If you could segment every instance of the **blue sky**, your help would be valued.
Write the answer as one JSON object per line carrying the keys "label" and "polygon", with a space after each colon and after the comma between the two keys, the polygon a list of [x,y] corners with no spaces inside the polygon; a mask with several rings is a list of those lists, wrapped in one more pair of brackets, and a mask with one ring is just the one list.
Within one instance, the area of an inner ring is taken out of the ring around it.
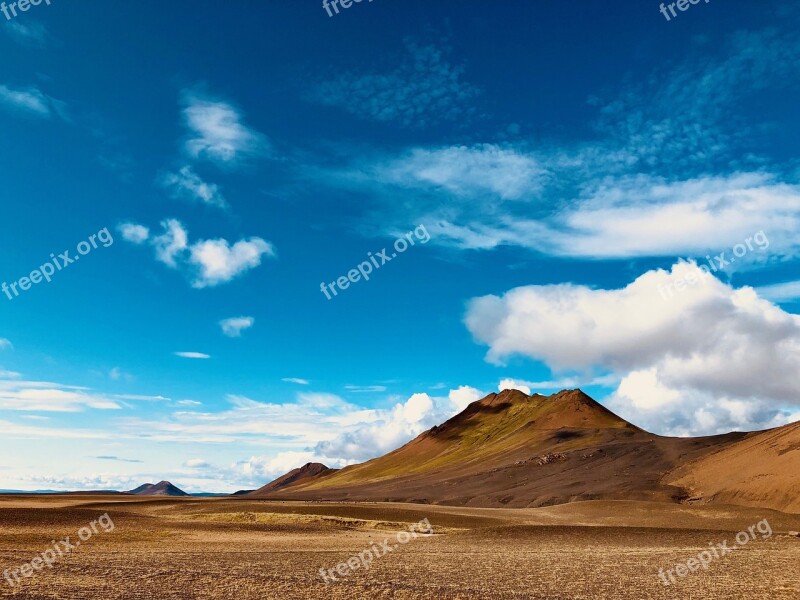
{"label": "blue sky", "polygon": [[[190,8],[147,2],[85,8],[54,0],[0,21],[1,282],[18,286],[0,294],[0,489],[126,488],[165,478],[190,491],[228,491],[255,486],[311,459],[339,467],[388,452],[486,393],[507,387],[549,393],[578,385],[623,416],[660,434],[695,435],[780,425],[800,418],[800,291],[797,232],[800,215],[797,11],[777,2],[700,2],[667,21],[656,3],[361,2],[330,16],[318,2],[193,3]],[[19,281],[66,251],[72,262],[37,284]],[[396,255],[365,279],[346,275],[384,249]],[[414,245],[396,253],[392,244],[410,232]],[[320,284],[346,281],[329,300]]]}

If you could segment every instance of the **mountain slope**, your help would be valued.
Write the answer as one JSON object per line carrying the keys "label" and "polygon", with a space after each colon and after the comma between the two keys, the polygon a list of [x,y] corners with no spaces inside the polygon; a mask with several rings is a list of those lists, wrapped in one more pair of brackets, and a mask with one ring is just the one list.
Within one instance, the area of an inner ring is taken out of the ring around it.
{"label": "mountain slope", "polygon": [[160,496],[179,497],[188,496],[190,495],[178,488],[168,481],[162,481],[156,484],[146,483],[126,493],[144,496]]}
{"label": "mountain slope", "polygon": [[293,470],[278,478],[259,489],[242,495],[249,497],[258,497],[267,495],[294,484],[305,483],[334,473],[337,469],[331,469],[320,463],[308,463],[302,467]]}
{"label": "mountain slope", "polygon": [[696,502],[714,502],[774,508],[788,512],[800,512],[800,421],[783,427],[749,434],[742,440],[676,469],[666,478],[671,484],[688,488]]}
{"label": "mountain slope", "polygon": [[350,466],[323,478],[296,482],[262,494],[270,498],[314,500],[384,500],[425,502],[457,505],[526,507],[593,499],[617,499],[677,501],[687,496],[684,488],[663,482],[664,475],[677,466],[742,438],[742,434],[693,439],[663,438],[643,431],[614,414],[579,390],[566,390],[550,396],[528,395],[515,390],[506,390],[472,403],[465,410],[440,426],[435,427],[393,452],[359,465]]}

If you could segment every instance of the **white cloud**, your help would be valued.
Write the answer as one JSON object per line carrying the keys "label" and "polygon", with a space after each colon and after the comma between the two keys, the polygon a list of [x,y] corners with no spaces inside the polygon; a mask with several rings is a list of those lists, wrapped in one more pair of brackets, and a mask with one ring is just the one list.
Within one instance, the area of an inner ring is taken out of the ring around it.
{"label": "white cloud", "polygon": [[176,173],[165,173],[160,180],[161,184],[170,191],[173,197],[188,199],[192,201],[198,200],[204,204],[223,208],[227,207],[227,202],[216,184],[207,183],[189,166],[184,166]]}
{"label": "white cloud", "polygon": [[137,244],[141,244],[148,240],[149,236],[149,228],[142,225],[127,222],[119,224],[118,228],[124,240]]}
{"label": "white cloud", "polygon": [[204,158],[221,164],[235,164],[247,158],[261,154],[269,147],[263,136],[244,125],[241,113],[229,103],[212,99],[195,92],[185,91],[183,95],[183,116],[190,133],[185,145],[187,153],[194,158]]}
{"label": "white cloud", "polygon": [[13,89],[4,85],[0,85],[0,105],[4,105],[9,108],[29,113],[48,118],[53,114],[53,103],[51,99],[36,88],[18,89]]}
{"label": "white cloud", "polygon": [[169,401],[170,399],[166,397],[158,395],[156,396],[148,395],[126,394],[114,394],[113,398],[117,399],[126,400],[139,401],[156,402]]}
{"label": "white cloud", "polygon": [[191,245],[189,263],[198,266],[199,273],[193,282],[193,287],[200,288],[215,286],[233,279],[238,275],[260,265],[263,256],[275,256],[274,246],[260,238],[254,237],[247,240],[240,240],[231,246],[227,240],[222,239],[201,241]]}
{"label": "white cloud", "polygon": [[190,244],[187,230],[178,219],[167,219],[161,222],[164,232],[151,240],[157,260],[174,269],[182,267],[191,272],[192,286],[196,288],[210,287],[231,281],[238,276],[260,265],[264,256],[275,257],[276,253],[273,245],[258,236],[240,240],[231,245],[226,239],[202,240]]}
{"label": "white cloud", "polygon": [[536,194],[541,187],[541,180],[545,175],[545,171],[534,157],[525,153],[491,144],[471,146],[455,146],[433,149],[414,149],[405,157],[395,160],[380,168],[378,176],[385,180],[404,186],[429,186],[443,189],[458,196],[469,197],[489,194],[504,200],[517,200]]}
{"label": "white cloud", "polygon": [[508,390],[519,390],[527,395],[531,395],[531,387],[524,382],[518,380],[510,379],[502,379],[498,385],[498,391]]}
{"label": "white cloud", "polygon": [[25,381],[14,379],[0,379],[0,409],[4,410],[30,412],[81,412],[88,408],[100,410],[110,410],[121,409],[120,405],[102,394],[96,394],[87,388],[71,386],[48,382]]}
{"label": "white cloud", "polygon": [[300,385],[308,385],[311,383],[308,380],[299,378],[282,378],[281,381],[289,383],[294,383]]}
{"label": "white cloud", "polygon": [[0,350],[13,348],[11,341],[6,338],[0,338]]}
{"label": "white cloud", "polygon": [[188,246],[188,233],[181,223],[176,219],[167,219],[161,222],[161,226],[165,229],[164,233],[154,239],[153,243],[156,250],[156,256],[158,260],[173,268],[177,268],[177,257],[187,250]]}
{"label": "white cloud", "polygon": [[220,321],[220,325],[224,334],[229,337],[240,337],[242,331],[248,329],[253,326],[255,319],[252,317],[233,317]]}
{"label": "white cloud", "polygon": [[469,404],[486,396],[485,393],[475,388],[468,386],[461,386],[456,389],[449,392],[449,398],[457,412],[463,411]]}
{"label": "white cloud", "polygon": [[387,387],[382,385],[345,385],[344,388],[348,391],[356,393],[370,393],[385,392],[387,389]]}
{"label": "white cloud", "polygon": [[[665,300],[658,291],[697,270],[694,264],[680,262],[669,271],[648,271],[623,289],[599,290],[569,284],[515,288],[501,297],[488,296],[471,300],[465,322],[475,338],[489,346],[488,359],[497,363],[512,355],[523,355],[540,360],[556,371],[597,371],[618,376],[621,382],[613,401],[622,416],[642,417],[642,411],[650,411],[652,419],[644,419],[659,431],[703,432],[700,423],[717,423],[712,432],[738,422],[739,427],[769,426],[787,414],[784,405],[800,403],[800,383],[795,375],[800,371],[800,316],[789,314],[758,296],[752,288],[734,289],[713,277],[704,285],[686,287],[683,292]],[[663,410],[669,405],[672,412],[669,422]]]}
{"label": "white cloud", "polygon": [[237,473],[253,482],[255,486],[260,487],[289,472],[310,462],[321,463],[330,468],[341,468],[355,462],[320,455],[312,451],[283,451],[271,456],[252,456],[247,460],[236,463],[233,468]]}
{"label": "white cloud", "polygon": [[188,351],[182,351],[180,352],[174,352],[174,355],[184,358],[195,359],[209,359],[210,355],[198,352]]}

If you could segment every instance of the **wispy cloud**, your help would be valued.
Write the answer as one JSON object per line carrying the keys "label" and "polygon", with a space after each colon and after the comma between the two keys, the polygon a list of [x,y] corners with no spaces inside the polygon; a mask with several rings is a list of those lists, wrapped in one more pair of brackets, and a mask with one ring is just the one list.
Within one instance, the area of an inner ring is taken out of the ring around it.
{"label": "wispy cloud", "polygon": [[255,321],[254,317],[246,317],[234,317],[222,320],[219,324],[220,324],[223,334],[229,337],[241,337],[241,332],[252,327]]}
{"label": "wispy cloud", "polygon": [[95,456],[96,459],[113,461],[129,463],[143,463],[143,460],[133,459],[128,459],[122,458],[115,456]]}
{"label": "wispy cloud", "polygon": [[191,351],[179,351],[174,353],[174,355],[179,357],[191,359],[207,359],[211,358],[210,355],[203,353]]}
{"label": "wispy cloud", "polygon": [[186,90],[182,96],[184,122],[189,131],[185,144],[185,150],[189,156],[198,159],[206,159],[222,165],[236,165],[250,158],[264,154],[269,149],[269,144],[263,135],[245,125],[240,111],[228,102],[212,98],[202,92]]}
{"label": "wispy cloud", "polygon": [[0,350],[9,349],[13,348],[13,343],[12,345],[11,341],[6,338],[0,338]]}
{"label": "wispy cloud", "polygon": [[33,87],[24,89],[13,89],[4,85],[0,85],[0,106],[5,106],[6,108],[28,113],[47,118],[51,117],[54,111],[52,100],[38,89]]}
{"label": "wispy cloud", "polygon": [[177,173],[166,173],[159,178],[159,183],[167,189],[173,197],[187,199],[191,201],[198,201],[204,204],[225,209],[228,205],[218,186],[206,182],[189,166],[182,166]]}
{"label": "wispy cloud", "polygon": [[[742,94],[780,94],[791,82],[800,57],[800,43],[793,36],[770,31],[733,35],[721,49],[698,48],[688,52],[693,59],[657,71],[642,85],[621,82],[609,99],[592,98],[596,116],[585,123],[595,131],[591,137],[553,140],[511,140],[503,144],[487,143],[411,147],[388,154],[384,151],[363,152],[350,163],[320,170],[318,181],[370,197],[376,203],[369,212],[369,228],[384,234],[424,221],[438,243],[468,250],[488,250],[503,246],[521,247],[552,256],[585,259],[697,256],[724,250],[763,229],[771,238],[770,254],[779,259],[790,259],[800,254],[800,245],[793,233],[800,223],[800,185],[789,166],[772,165],[763,157],[740,152],[742,142],[765,147],[762,123],[745,130],[738,118]],[[662,226],[670,222],[682,224],[678,229]]]}
{"label": "wispy cloud", "polygon": [[359,393],[385,392],[387,390],[386,386],[380,385],[345,385],[344,387],[347,391]]}
{"label": "wispy cloud", "polygon": [[47,41],[48,35],[47,29],[42,24],[27,20],[25,24],[18,20],[14,20],[6,23],[4,28],[8,33],[12,39],[24,46],[43,47]]}
{"label": "wispy cloud", "polygon": [[792,301],[800,299],[800,281],[790,281],[781,283],[757,288],[758,295],[762,297],[774,302],[781,302]]}
{"label": "wispy cloud", "polygon": [[0,409],[15,411],[40,412],[80,412],[87,409],[114,410],[122,408],[119,404],[106,395],[94,393],[88,388],[58,384],[50,382],[28,381],[14,379],[0,380]]}
{"label": "wispy cloud", "polygon": [[299,378],[293,378],[289,377],[291,378],[283,378],[281,381],[289,383],[294,383],[300,385],[308,385],[311,383],[308,380]]}
{"label": "wispy cloud", "polygon": [[409,37],[404,42],[406,55],[400,65],[387,72],[366,74],[354,72],[345,72],[332,79],[319,84],[310,96],[311,100],[323,105],[338,107],[356,116],[384,122],[396,122],[404,127],[419,128],[442,122],[466,122],[476,114],[475,101],[480,94],[479,88],[463,81],[465,66],[451,63],[450,50],[430,43],[424,43]]}

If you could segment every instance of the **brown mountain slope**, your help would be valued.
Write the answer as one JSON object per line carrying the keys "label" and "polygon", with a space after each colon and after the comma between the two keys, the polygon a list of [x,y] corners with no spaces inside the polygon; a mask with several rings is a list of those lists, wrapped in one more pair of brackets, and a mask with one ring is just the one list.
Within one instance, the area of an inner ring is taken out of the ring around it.
{"label": "brown mountain slope", "polygon": [[442,425],[431,429],[397,450],[362,464],[348,467],[322,479],[296,483],[263,495],[271,498],[312,500],[377,500],[410,501],[457,505],[526,507],[593,499],[615,499],[676,501],[686,498],[685,489],[662,482],[663,476],[677,466],[742,438],[745,433],[695,439],[663,438],[641,430],[612,413],[579,390],[566,390],[548,397],[538,395],[528,396],[516,390],[506,390],[470,404],[465,410]]}
{"label": "brown mountain slope", "polygon": [[249,497],[257,497],[264,496],[282,489],[293,484],[304,483],[335,473],[337,469],[331,469],[320,463],[308,463],[302,467],[293,470],[278,478],[257,490],[241,495]]}
{"label": "brown mountain slope", "polygon": [[737,504],[748,506],[769,507],[788,512],[800,513],[800,422],[774,429],[749,434],[742,440],[680,467],[664,478],[672,484],[687,488],[697,501]]}

